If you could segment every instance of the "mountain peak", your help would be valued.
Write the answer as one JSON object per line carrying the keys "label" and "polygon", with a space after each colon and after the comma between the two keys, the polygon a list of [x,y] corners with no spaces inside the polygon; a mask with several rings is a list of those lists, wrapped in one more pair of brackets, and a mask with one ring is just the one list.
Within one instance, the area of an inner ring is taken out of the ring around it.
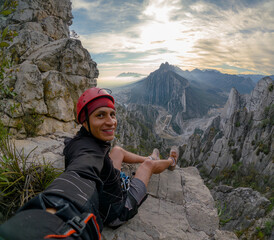
{"label": "mountain peak", "polygon": [[159,69],[162,70],[166,71],[171,70],[172,65],[171,65],[167,62],[161,64]]}

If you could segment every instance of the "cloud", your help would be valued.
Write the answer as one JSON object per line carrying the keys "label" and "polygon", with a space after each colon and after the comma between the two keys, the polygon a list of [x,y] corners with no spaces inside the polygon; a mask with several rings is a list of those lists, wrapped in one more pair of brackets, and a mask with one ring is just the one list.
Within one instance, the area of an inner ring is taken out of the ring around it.
{"label": "cloud", "polygon": [[[95,1],[91,0],[72,0],[73,14],[79,16],[79,11],[83,17],[87,19],[87,24],[90,28],[89,33],[92,33],[94,28],[101,29],[101,32],[121,32],[125,29],[129,27],[139,21],[139,15],[143,9],[143,4],[138,1],[111,0],[99,0]],[[80,28],[85,26],[79,26]]]}
{"label": "cloud", "polygon": [[88,11],[95,7],[99,6],[99,2],[101,1],[93,2],[82,0],[71,0],[72,4],[72,8],[75,10],[80,9],[84,9]]}
{"label": "cloud", "polygon": [[[272,45],[274,30],[274,6],[273,1],[267,0],[262,1],[256,0],[229,1],[223,0],[155,0],[136,1],[124,0],[101,0],[95,1],[73,0],[75,6],[73,14],[83,20],[80,25],[73,25],[85,31],[80,31],[80,39],[84,45],[95,59],[99,56],[99,61],[103,69],[108,64],[109,69],[113,63],[113,68],[134,67],[145,65],[153,68],[166,61],[184,68],[188,67],[199,68],[211,68],[215,66],[231,66],[230,70],[237,71],[241,69],[248,69],[266,74],[274,74],[273,62],[274,58]],[[225,72],[230,69],[224,67]],[[85,20],[89,24],[84,24]]]}

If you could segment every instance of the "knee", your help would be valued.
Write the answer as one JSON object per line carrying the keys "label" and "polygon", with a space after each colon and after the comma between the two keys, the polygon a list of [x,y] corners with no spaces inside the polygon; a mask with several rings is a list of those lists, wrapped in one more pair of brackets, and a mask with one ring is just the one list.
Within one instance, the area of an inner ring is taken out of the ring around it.
{"label": "knee", "polygon": [[141,165],[143,167],[147,169],[153,170],[151,169],[153,169],[155,165],[155,161],[150,159],[146,159]]}
{"label": "knee", "polygon": [[122,150],[124,149],[119,146],[114,146],[111,151],[111,153],[120,154],[118,153],[123,153],[124,150]]}

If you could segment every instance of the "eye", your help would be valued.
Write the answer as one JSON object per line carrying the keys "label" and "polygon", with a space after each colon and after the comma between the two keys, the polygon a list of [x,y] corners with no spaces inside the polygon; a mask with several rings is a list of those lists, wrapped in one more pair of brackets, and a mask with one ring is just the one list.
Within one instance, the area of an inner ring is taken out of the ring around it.
{"label": "eye", "polygon": [[104,116],[104,114],[102,113],[98,113],[96,116],[96,117],[101,118],[105,117]]}
{"label": "eye", "polygon": [[112,118],[116,118],[116,112],[113,112],[110,114]]}

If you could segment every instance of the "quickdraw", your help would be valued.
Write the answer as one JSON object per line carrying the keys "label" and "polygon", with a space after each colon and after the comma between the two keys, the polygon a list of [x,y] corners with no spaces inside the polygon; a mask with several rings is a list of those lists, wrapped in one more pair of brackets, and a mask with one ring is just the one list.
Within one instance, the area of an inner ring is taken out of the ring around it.
{"label": "quickdraw", "polygon": [[124,191],[128,191],[128,190],[130,186],[130,177],[125,174],[124,172],[120,172],[120,177],[122,190]]}

